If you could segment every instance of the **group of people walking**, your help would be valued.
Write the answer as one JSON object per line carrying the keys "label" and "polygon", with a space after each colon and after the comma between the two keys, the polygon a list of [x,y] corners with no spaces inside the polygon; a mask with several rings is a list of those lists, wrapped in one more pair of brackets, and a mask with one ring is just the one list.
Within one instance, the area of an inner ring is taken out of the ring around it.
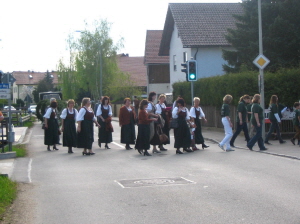
{"label": "group of people walking", "polygon": [[[189,153],[198,150],[197,144],[201,144],[203,149],[209,147],[205,144],[201,126],[201,119],[206,122],[205,114],[200,106],[200,98],[196,97],[193,100],[193,105],[190,109],[186,108],[184,99],[179,96],[174,103],[171,111],[165,105],[166,96],[162,94],[157,98],[156,92],[151,92],[147,99],[140,100],[138,108],[132,106],[130,98],[124,98],[124,105],[120,108],[119,117],[119,124],[121,128],[121,143],[125,144],[125,149],[128,150],[135,148],[139,153],[145,156],[151,156],[149,151],[152,144],[152,153],[160,153],[167,150],[164,145],[170,144],[170,129],[174,128],[174,136],[175,140],[174,145],[177,154]],[[112,109],[110,105],[109,97],[104,96],[95,111],[91,107],[91,103],[90,98],[83,98],[79,112],[74,107],[75,103],[74,100],[68,100],[67,107],[62,112],[60,116],[61,120],[61,129],[59,129],[56,98],[50,99],[50,106],[47,110],[44,116],[44,125],[45,133],[44,144],[47,145],[47,150],[51,151],[50,146],[53,146],[53,150],[58,150],[59,138],[60,133],[63,132],[63,146],[68,147],[68,153],[73,153],[72,147],[83,148],[82,155],[92,155],[96,154],[92,150],[92,145],[94,141],[94,123],[98,129],[98,145],[101,149],[102,143],[106,149],[110,149],[108,144],[112,142],[112,133],[114,130],[112,124]],[[235,146],[234,141],[243,129],[248,149],[252,150],[257,141],[260,150],[267,150],[265,144],[271,145],[268,140],[275,129],[280,144],[286,143],[281,137],[279,125],[281,121],[281,116],[278,104],[278,97],[274,94],[270,100],[270,112],[269,117],[271,124],[269,131],[264,141],[262,134],[262,127],[264,116],[264,110],[260,103],[260,95],[256,94],[252,97],[245,95],[241,97],[237,107],[236,126],[236,130],[233,135],[233,124],[230,118],[230,104],[232,101],[232,96],[228,94],[224,96],[221,111],[222,123],[224,127],[225,135],[223,139],[218,145],[223,151],[234,151]],[[297,101],[294,105],[296,109],[296,115],[294,119],[294,123],[296,134],[290,141],[295,145],[296,138],[300,143],[300,105]],[[138,125],[138,133],[136,134],[135,125]],[[78,125],[76,130],[76,120]],[[138,100],[133,103],[137,104]]]}
{"label": "group of people walking", "polygon": [[[125,149],[129,150],[134,148],[141,154],[145,156],[152,156],[148,151],[152,145],[152,153],[160,153],[167,150],[164,145],[170,144],[170,121],[173,119],[177,124],[174,131],[176,154],[182,154],[181,148],[186,152],[192,152],[198,150],[196,144],[202,144],[202,149],[210,147],[204,144],[204,139],[202,135],[200,118],[206,122],[205,115],[200,106],[200,98],[196,97],[194,100],[194,105],[190,111],[185,107],[184,99],[178,98],[172,111],[168,110],[165,104],[166,96],[162,93],[158,98],[158,102],[156,103],[157,96],[155,92],[151,92],[147,99],[142,100],[139,104],[138,115],[135,109],[131,104],[131,98],[124,98],[124,106],[120,107],[119,118],[119,124],[121,128],[121,143],[125,144]],[[57,145],[59,142],[59,136],[62,131],[63,135],[63,146],[68,148],[68,153],[73,153],[72,147],[83,148],[82,155],[92,155],[96,154],[92,150],[92,145],[94,141],[94,122],[98,130],[98,146],[101,148],[102,143],[106,149],[110,149],[108,143],[112,142],[112,135],[113,129],[112,122],[112,109],[109,101],[109,97],[105,96],[102,99],[96,110],[96,115],[91,107],[91,103],[90,98],[83,98],[79,112],[74,107],[75,103],[74,100],[68,100],[67,107],[62,112],[60,116],[61,120],[61,130],[59,127],[56,99],[52,98],[50,101],[50,106],[47,110],[44,116],[45,131],[44,144],[48,146],[46,150],[51,151],[50,146],[53,146],[53,150],[58,150]],[[138,132],[136,137],[135,125],[138,125]],[[78,125],[76,130],[76,120]]]}

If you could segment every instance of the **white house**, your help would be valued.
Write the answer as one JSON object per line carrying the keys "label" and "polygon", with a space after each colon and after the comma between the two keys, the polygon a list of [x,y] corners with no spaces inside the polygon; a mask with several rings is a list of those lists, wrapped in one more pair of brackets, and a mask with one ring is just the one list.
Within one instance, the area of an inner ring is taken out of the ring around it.
{"label": "white house", "polygon": [[234,50],[227,41],[225,37],[228,28],[235,29],[236,20],[232,15],[239,15],[244,12],[240,3],[170,3],[168,9],[159,51],[159,56],[169,56],[170,65],[170,80],[171,92],[172,90],[172,84],[178,81],[182,81],[186,80],[186,75],[181,71],[182,65],[180,64],[192,58],[197,61],[198,80],[200,78],[219,75],[223,75],[224,73],[222,66],[226,62],[222,57],[222,49],[230,50]]}

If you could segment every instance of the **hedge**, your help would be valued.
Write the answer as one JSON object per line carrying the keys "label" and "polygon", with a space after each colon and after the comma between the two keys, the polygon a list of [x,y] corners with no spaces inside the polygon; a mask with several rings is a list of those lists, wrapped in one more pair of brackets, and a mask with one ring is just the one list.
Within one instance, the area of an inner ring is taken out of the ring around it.
{"label": "hedge", "polygon": [[[233,95],[233,104],[237,104],[241,96],[247,94],[252,96],[255,94],[259,93],[258,82],[259,71],[245,71],[240,73],[233,73],[217,76],[199,79],[194,84],[194,96],[201,97],[201,105],[216,106],[221,106],[223,97],[227,94]],[[282,69],[273,74],[269,72],[264,74],[265,94],[265,106],[268,107],[269,102],[271,95],[277,95],[279,99],[279,102],[291,108],[295,102],[300,100],[300,68],[294,68],[292,69]],[[178,82],[173,84],[173,95],[175,99],[177,95],[181,95],[185,99],[187,104],[191,105],[191,86],[190,82]]]}

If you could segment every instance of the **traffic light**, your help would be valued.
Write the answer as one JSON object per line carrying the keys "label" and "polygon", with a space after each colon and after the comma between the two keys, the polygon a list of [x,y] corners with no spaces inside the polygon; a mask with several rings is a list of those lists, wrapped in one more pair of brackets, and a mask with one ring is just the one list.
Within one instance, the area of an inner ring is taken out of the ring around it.
{"label": "traffic light", "polygon": [[186,63],[188,63],[187,70],[188,68],[188,81],[197,81],[197,61],[195,60],[190,60]]}
{"label": "traffic light", "polygon": [[184,63],[182,63],[181,66],[185,68],[181,69],[182,72],[186,73],[186,81],[188,81],[188,70],[187,65],[188,67],[188,62]]}

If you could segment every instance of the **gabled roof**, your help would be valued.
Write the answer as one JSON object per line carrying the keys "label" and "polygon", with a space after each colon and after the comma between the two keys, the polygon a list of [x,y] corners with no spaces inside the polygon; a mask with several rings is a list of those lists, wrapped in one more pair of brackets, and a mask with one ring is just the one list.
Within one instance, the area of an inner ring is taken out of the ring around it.
{"label": "gabled roof", "polygon": [[145,59],[144,64],[169,64],[169,56],[159,56],[158,54],[162,36],[163,32],[163,30],[147,30],[146,36],[145,51]]}
{"label": "gabled roof", "polygon": [[147,86],[147,70],[145,65],[144,64],[144,57],[129,57],[129,55],[127,54],[118,55],[117,59],[119,69],[123,72],[126,73],[128,73],[133,81],[138,85],[136,86]]}
{"label": "gabled roof", "polygon": [[[15,84],[18,85],[37,85],[39,81],[46,77],[46,72],[42,72],[24,71],[14,71],[12,74],[13,76],[16,80]],[[53,75],[53,84],[58,84],[58,78],[57,73],[53,72],[51,72],[49,73]]]}
{"label": "gabled roof", "polygon": [[159,55],[169,55],[169,47],[174,27],[174,23],[177,28],[184,48],[194,48],[206,46],[230,46],[229,42],[224,38],[228,28],[236,29],[236,21],[232,15],[235,14],[239,15],[243,13],[243,9],[241,3],[170,3],[169,5],[165,22],[163,34],[159,52]]}

